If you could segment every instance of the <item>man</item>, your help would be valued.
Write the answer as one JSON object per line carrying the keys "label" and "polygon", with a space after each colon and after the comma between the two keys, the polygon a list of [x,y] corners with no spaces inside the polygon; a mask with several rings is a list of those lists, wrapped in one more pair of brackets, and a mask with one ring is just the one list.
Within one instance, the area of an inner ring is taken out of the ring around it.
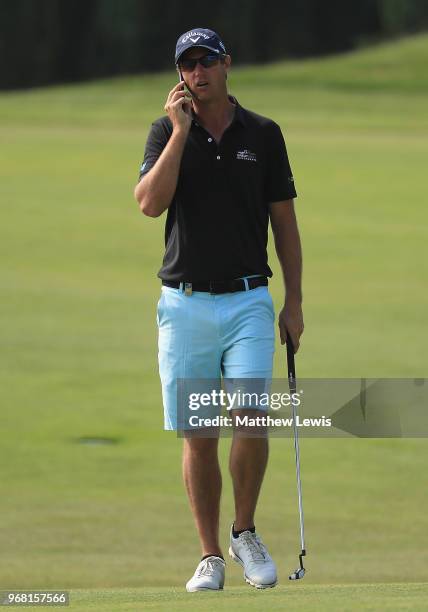
{"label": "man", "polygon": [[[285,301],[278,320],[282,345],[288,332],[297,351],[303,328],[301,278],[301,250],[293,200],[296,194],[285,145],[279,126],[272,121],[245,109],[227,91],[226,82],[231,59],[218,35],[211,30],[196,27],[178,38],[174,60],[181,80],[170,92],[165,105],[166,116],[153,123],[148,139],[135,196],[143,213],[155,218],[167,210],[164,261],[158,276],[162,279],[162,293],[158,304],[159,360],[166,429],[177,429],[177,379],[271,379],[274,347],[274,308],[267,287],[267,278],[272,276],[266,253],[269,216],[286,289]],[[276,567],[254,527],[254,513],[268,458],[268,437],[249,437],[234,435],[230,455],[230,470],[233,482],[236,512],[230,535],[229,555],[243,566],[245,581],[258,588],[274,587],[277,582]],[[186,435],[183,444],[183,476],[201,543],[202,559],[186,587],[189,592],[223,589],[225,564],[218,537],[221,476],[217,453],[218,437],[199,437]],[[254,407],[243,409],[239,413],[254,413]]]}

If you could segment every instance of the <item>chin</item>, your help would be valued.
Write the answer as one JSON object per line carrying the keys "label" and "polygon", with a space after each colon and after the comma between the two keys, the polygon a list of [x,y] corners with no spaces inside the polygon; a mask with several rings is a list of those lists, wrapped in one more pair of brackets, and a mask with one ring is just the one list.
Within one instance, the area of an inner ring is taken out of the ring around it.
{"label": "chin", "polygon": [[210,92],[206,91],[208,92],[202,92],[198,93],[198,99],[199,101],[208,102],[212,102],[216,100],[218,98],[212,93],[214,92]]}

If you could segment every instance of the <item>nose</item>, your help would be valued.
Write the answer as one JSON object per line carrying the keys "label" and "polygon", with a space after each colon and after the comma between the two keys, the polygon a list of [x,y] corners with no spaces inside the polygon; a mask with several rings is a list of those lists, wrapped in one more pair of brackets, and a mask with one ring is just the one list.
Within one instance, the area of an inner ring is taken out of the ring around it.
{"label": "nose", "polygon": [[193,72],[192,74],[192,78],[196,81],[205,78],[205,70],[203,66],[202,66],[198,63],[195,67]]}
{"label": "nose", "polygon": [[203,73],[205,70],[204,66],[198,60],[195,66],[194,71],[195,74],[199,74],[201,72]]}

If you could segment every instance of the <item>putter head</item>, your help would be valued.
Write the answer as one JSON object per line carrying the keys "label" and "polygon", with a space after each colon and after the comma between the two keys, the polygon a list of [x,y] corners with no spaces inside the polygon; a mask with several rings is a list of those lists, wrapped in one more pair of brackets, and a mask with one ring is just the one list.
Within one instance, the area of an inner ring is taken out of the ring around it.
{"label": "putter head", "polygon": [[296,580],[301,579],[304,577],[305,573],[305,569],[303,568],[298,568],[296,571],[289,576],[289,580]]}

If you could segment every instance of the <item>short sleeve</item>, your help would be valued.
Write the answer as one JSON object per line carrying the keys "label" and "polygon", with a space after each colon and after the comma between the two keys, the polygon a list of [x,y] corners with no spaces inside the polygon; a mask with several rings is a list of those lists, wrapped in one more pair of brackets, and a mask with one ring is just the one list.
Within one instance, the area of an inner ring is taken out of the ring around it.
{"label": "short sleeve", "polygon": [[154,166],[166,145],[169,139],[169,135],[165,126],[161,120],[157,120],[152,125],[147,138],[145,150],[144,158],[139,171],[139,180]]}
{"label": "short sleeve", "polygon": [[269,203],[274,202],[291,199],[297,197],[294,183],[294,179],[290,165],[284,139],[280,128],[276,123],[272,122],[268,126],[266,139],[267,159],[264,190],[265,196],[265,201]]}

